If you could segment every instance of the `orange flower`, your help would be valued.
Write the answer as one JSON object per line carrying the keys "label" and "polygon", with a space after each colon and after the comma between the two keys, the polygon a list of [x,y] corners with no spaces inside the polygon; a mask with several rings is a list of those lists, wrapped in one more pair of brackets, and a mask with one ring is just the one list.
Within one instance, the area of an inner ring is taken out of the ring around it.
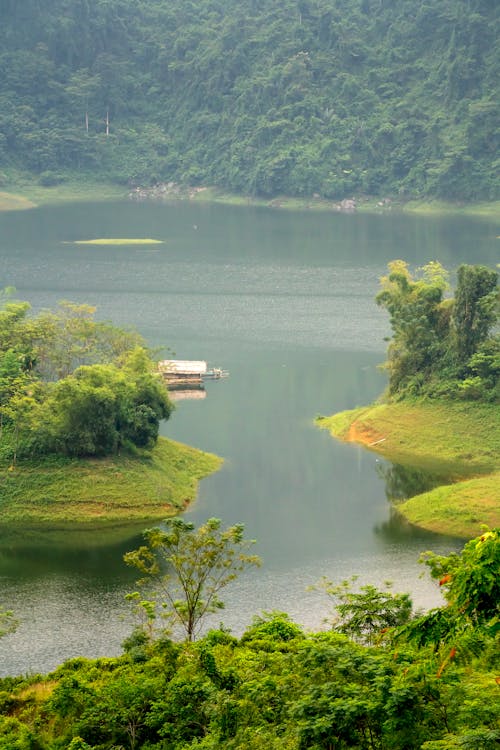
{"label": "orange flower", "polygon": [[451,575],[449,574],[444,575],[439,581],[439,585],[441,586],[447,583],[451,580]]}

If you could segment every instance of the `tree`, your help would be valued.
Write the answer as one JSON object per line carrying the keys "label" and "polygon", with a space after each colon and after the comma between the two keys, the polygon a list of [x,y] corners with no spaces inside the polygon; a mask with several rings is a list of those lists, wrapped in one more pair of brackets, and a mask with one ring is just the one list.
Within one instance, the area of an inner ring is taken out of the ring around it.
{"label": "tree", "polygon": [[447,272],[438,262],[432,262],[423,267],[418,277],[413,277],[404,261],[397,260],[389,263],[389,275],[381,279],[382,289],[376,298],[377,304],[388,310],[393,334],[388,351],[389,390],[391,394],[419,391],[428,379],[445,352],[449,325],[449,314],[443,296],[448,285]]}
{"label": "tree", "polygon": [[137,568],[145,576],[138,583],[158,586],[158,594],[163,596],[162,606],[167,617],[183,629],[188,641],[193,641],[199,631],[206,616],[223,608],[224,604],[218,594],[246,568],[260,563],[259,558],[246,552],[253,542],[243,538],[244,527],[240,523],[222,530],[220,519],[211,518],[196,530],[193,524],[178,518],[165,520],[166,529],[154,528],[143,533],[147,544],[123,556],[126,563]]}
{"label": "tree", "polygon": [[[38,428],[36,432],[35,451],[55,453],[72,456],[102,456],[115,453],[119,446],[119,435],[117,427],[117,404],[119,397],[114,386],[123,384],[122,379],[115,375],[115,368],[103,366],[81,367],[74,374],[60,380],[51,388],[50,393],[40,409],[37,418]],[[107,371],[95,373],[96,368]]]}
{"label": "tree", "polygon": [[457,361],[463,365],[467,363],[487,338],[497,319],[497,314],[499,298],[498,291],[498,272],[483,266],[463,265],[459,266],[457,274],[457,286],[452,317],[452,325],[454,337],[454,345]]}
{"label": "tree", "polygon": [[37,316],[25,322],[25,337],[30,343],[37,372],[43,380],[55,380],[64,378],[80,366],[107,363],[120,364],[129,352],[137,347],[144,346],[144,341],[138,333],[124,330],[106,322],[95,321],[96,308],[86,304],[77,304],[65,301],[60,303],[56,310],[44,310]]}
{"label": "tree", "polygon": [[130,750],[142,747],[142,735],[146,717],[155,698],[164,691],[165,686],[163,678],[154,678],[127,665],[115,670],[104,684],[99,686],[91,700],[87,700],[80,715],[78,725],[79,731],[90,743],[110,747],[123,747],[126,743]]}
{"label": "tree", "polygon": [[40,408],[37,417],[38,428],[35,433],[35,449],[75,456],[109,455],[128,445],[151,449],[158,437],[160,420],[169,418],[172,408],[165,385],[150,371],[151,362],[143,350],[134,350],[127,359],[123,367],[119,368],[112,364],[104,365],[81,366],[70,375],[51,385],[49,394]]}
{"label": "tree", "polygon": [[382,289],[375,300],[389,312],[393,334],[388,349],[389,392],[391,396],[441,395],[490,400],[498,398],[498,378],[500,370],[499,339],[493,333],[498,316],[498,273],[485,267],[462,265],[458,271],[458,283],[454,298],[443,298],[447,287],[447,273],[438,262],[429,263],[412,276],[405,262],[400,260],[389,263],[389,275],[381,279]]}
{"label": "tree", "polygon": [[358,579],[354,577],[336,586],[324,577],[314,588],[326,592],[334,601],[335,615],[333,621],[333,629],[361,643],[372,645],[376,640],[380,640],[387,631],[405,624],[409,621],[412,611],[412,601],[407,593],[393,593],[389,590],[383,591],[371,585],[362,586],[358,592],[352,591],[352,583]]}
{"label": "tree", "polygon": [[4,352],[0,351],[0,440],[3,432],[4,417],[8,417],[10,411],[9,407],[11,399],[17,394],[25,391],[30,381],[28,374],[23,369],[20,355],[11,348]]}
{"label": "tree", "polygon": [[482,535],[467,542],[459,555],[440,556],[432,553],[426,553],[423,560],[430,567],[432,578],[437,579],[450,608],[456,617],[469,620],[476,625],[483,625],[494,622],[500,625],[500,529],[484,530]]}
{"label": "tree", "polygon": [[452,652],[459,651],[463,653],[474,650],[478,644],[482,647],[484,638],[493,637],[500,631],[500,528],[486,531],[479,537],[468,541],[460,554],[453,553],[447,557],[428,552],[421,557],[429,567],[433,578],[437,580],[447,602],[446,607],[431,610],[424,615],[410,622],[401,632],[420,646],[430,643],[436,645],[453,646]]}

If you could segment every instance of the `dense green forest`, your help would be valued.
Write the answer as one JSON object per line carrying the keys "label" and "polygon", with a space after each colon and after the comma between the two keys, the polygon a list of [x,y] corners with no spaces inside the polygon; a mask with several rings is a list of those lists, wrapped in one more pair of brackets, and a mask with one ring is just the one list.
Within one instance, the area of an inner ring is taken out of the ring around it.
{"label": "dense green forest", "polygon": [[[50,674],[0,679],[0,750],[264,750],[496,750],[500,741],[499,637],[500,595],[500,533],[496,529],[468,542],[461,553],[445,557],[432,555],[426,560],[445,597],[444,605],[422,616],[412,612],[409,596],[366,586],[354,591],[348,583],[325,590],[334,596],[331,626],[318,633],[307,633],[281,612],[258,614],[239,639],[221,626],[198,640],[174,641],[151,615],[125,639],[123,656],[93,660],[78,658],[67,661]],[[208,535],[198,536],[200,555],[192,565],[201,580],[212,565],[220,537],[213,525]],[[185,571],[170,529],[163,537],[178,572]],[[235,526],[236,536],[222,544],[227,553],[241,539]],[[219,560],[221,568],[231,574],[224,555]],[[202,597],[211,588],[201,584]],[[163,600],[169,610],[173,602]]]}
{"label": "dense green forest", "polygon": [[496,0],[243,0],[236,3],[220,0],[3,0],[0,30],[0,166],[5,186],[12,168],[38,174],[42,184],[54,184],[70,174],[97,176],[129,185],[171,181],[192,185],[214,185],[248,195],[317,195],[334,200],[361,194],[413,197],[431,196],[458,200],[499,199],[498,140],[500,68],[499,41],[500,6]]}
{"label": "dense green forest", "polygon": [[498,332],[498,322],[500,297],[497,271],[483,266],[462,264],[458,269],[456,288],[451,297],[448,273],[437,261],[429,263],[412,276],[405,261],[398,260],[389,263],[389,274],[381,279],[381,290],[377,296],[377,303],[389,312],[393,335],[388,348],[388,359],[385,366],[389,374],[389,395],[394,398],[404,398],[424,395],[477,400],[500,401],[500,336]]}
{"label": "dense green forest", "polygon": [[0,463],[10,462],[12,470],[18,459],[55,455],[68,456],[106,456],[126,449],[151,448],[158,438],[160,420],[168,418],[173,408],[164,383],[154,371],[154,364],[140,335],[94,319],[95,307],[62,302],[56,311],[46,310],[32,316],[29,303],[12,300],[8,290],[0,294]]}

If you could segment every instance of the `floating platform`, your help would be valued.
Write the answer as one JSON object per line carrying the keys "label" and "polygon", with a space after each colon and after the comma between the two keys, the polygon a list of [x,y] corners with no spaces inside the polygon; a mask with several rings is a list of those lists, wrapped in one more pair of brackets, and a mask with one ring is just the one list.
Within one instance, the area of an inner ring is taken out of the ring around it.
{"label": "floating platform", "polygon": [[201,386],[206,379],[220,379],[228,376],[228,372],[219,368],[209,368],[206,361],[197,361],[175,360],[171,359],[158,362],[158,368],[169,388],[176,388],[197,387]]}

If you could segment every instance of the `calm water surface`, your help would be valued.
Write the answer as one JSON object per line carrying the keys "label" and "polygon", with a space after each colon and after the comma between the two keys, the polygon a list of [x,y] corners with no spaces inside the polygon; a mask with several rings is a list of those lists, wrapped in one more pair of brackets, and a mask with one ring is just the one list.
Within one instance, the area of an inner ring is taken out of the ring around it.
{"label": "calm water surface", "polygon": [[[418,606],[431,606],[439,601],[433,584],[419,577],[418,553],[430,548],[443,553],[459,547],[456,541],[411,530],[399,522],[387,501],[383,465],[374,455],[355,446],[339,444],[313,426],[313,417],[368,402],[382,391],[386,381],[376,366],[383,360],[388,319],[374,304],[378,281],[389,260],[400,257],[416,267],[436,258],[452,270],[463,262],[497,263],[498,227],[486,221],[461,218],[428,218],[401,216],[350,216],[183,204],[175,206],[118,203],[99,205],[81,204],[0,215],[0,286],[11,285],[38,310],[64,299],[98,305],[98,317],[137,328],[151,344],[168,347],[180,358],[205,359],[230,371],[230,379],[209,384],[205,400],[179,402],[172,420],[163,426],[163,434],[224,456],[223,469],[201,483],[198,500],[188,514],[196,524],[214,515],[228,523],[243,522],[264,562],[262,568],[242,576],[227,593],[223,622],[238,634],[261,610],[284,610],[307,627],[320,627],[329,607],[324,599],[305,590],[324,574],[335,582],[357,573],[363,583],[393,580],[397,590],[410,590]],[[116,654],[132,625],[122,596],[134,588],[134,574],[123,565],[122,553],[138,545],[140,536],[91,538],[77,534],[60,537],[19,534],[0,528],[0,603],[15,610],[22,624],[16,633],[0,640],[0,674],[50,670],[68,656]],[[98,247],[75,245],[73,241],[98,237],[151,237],[165,241],[156,246]]]}

